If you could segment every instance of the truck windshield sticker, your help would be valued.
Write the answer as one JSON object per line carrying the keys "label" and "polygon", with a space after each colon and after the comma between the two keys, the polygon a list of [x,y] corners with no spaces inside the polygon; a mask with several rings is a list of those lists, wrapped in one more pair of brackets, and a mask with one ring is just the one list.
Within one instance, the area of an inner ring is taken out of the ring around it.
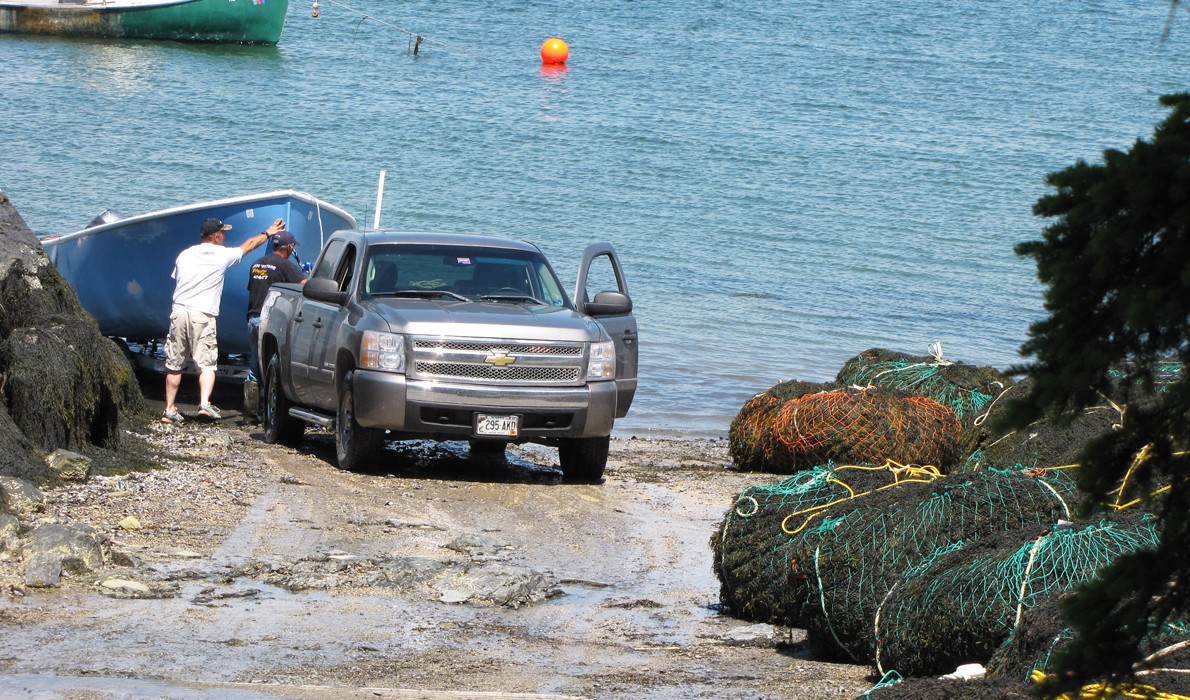
{"label": "truck windshield sticker", "polygon": [[472,264],[471,262],[471,258],[467,257],[460,257],[456,259],[458,265],[468,265]]}

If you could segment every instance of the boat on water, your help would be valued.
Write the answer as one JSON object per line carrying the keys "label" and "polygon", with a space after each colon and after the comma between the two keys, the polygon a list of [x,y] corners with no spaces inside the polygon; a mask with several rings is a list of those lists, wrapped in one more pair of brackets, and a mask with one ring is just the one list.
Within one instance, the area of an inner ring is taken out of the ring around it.
{"label": "boat on water", "polygon": [[82,37],[172,40],[190,42],[261,44],[277,44],[283,30],[288,0],[0,0],[0,32]]}
{"label": "boat on water", "polygon": [[[103,334],[145,347],[166,337],[175,282],[171,276],[177,255],[183,250],[200,242],[200,225],[206,218],[217,218],[232,226],[224,245],[235,246],[264,231],[279,217],[296,237],[298,262],[315,260],[324,242],[337,230],[354,228],[357,220],[342,209],[301,191],[280,190],[185,205],[128,217],[106,210],[86,228],[66,235],[41,237],[42,246],[63,277],[73,286],[83,307],[96,319]],[[253,251],[226,273],[218,321],[220,353],[241,354],[249,352],[245,326],[248,299],[247,287],[251,262],[271,251],[271,241]]]}

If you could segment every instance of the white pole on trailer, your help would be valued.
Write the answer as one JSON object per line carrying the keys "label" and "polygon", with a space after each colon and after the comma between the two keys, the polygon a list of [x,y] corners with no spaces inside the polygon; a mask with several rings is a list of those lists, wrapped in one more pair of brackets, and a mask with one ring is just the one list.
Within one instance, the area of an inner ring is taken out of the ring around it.
{"label": "white pole on trailer", "polygon": [[382,170],[380,171],[373,227],[375,229],[380,228],[381,212],[386,171]]}

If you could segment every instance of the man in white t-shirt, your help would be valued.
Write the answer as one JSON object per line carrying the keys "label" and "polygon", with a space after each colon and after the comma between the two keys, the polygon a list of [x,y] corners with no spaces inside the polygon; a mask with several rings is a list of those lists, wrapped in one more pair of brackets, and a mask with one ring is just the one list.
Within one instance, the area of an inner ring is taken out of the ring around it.
{"label": "man in white t-shirt", "polygon": [[210,403],[218,357],[216,326],[226,271],[241,260],[244,255],[263,244],[271,236],[284,229],[284,220],[278,219],[264,232],[245,241],[237,247],[225,247],[226,232],[233,227],[214,218],[205,220],[200,228],[202,242],[185,250],[177,257],[172,276],[176,282],[170,318],[170,327],[165,346],[166,361],[165,408],[161,419],[163,423],[180,423],[183,419],[174,402],[181,382],[181,369],[189,356],[198,367],[200,396],[199,417],[214,421],[221,417],[218,409]]}

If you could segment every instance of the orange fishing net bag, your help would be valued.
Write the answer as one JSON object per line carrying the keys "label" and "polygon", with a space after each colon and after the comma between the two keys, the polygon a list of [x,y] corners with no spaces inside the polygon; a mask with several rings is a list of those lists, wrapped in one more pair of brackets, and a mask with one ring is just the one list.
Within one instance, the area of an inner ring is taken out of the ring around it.
{"label": "orange fishing net bag", "polygon": [[882,390],[843,389],[806,395],[789,401],[772,413],[771,438],[766,444],[772,461],[786,469],[794,471],[832,462],[850,464],[879,464],[890,458],[902,464],[932,465],[947,473],[958,457],[961,426],[953,410],[930,398],[900,395]]}

